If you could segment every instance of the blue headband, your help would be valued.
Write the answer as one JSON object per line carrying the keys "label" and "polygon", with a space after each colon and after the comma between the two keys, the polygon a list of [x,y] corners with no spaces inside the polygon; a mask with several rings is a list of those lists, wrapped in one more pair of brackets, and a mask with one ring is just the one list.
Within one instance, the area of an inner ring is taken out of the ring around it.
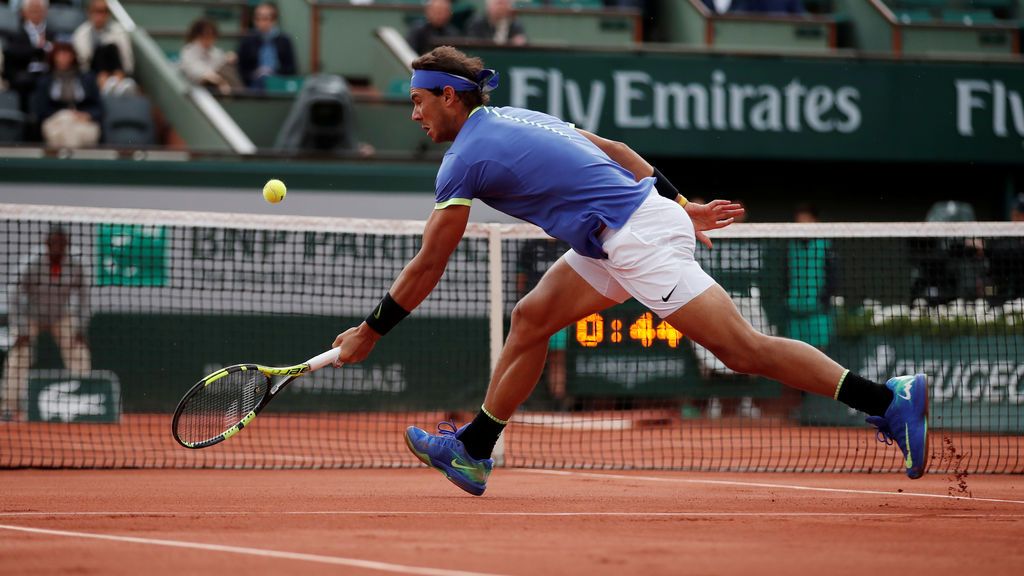
{"label": "blue headband", "polygon": [[450,86],[457,92],[477,90],[483,93],[490,92],[498,86],[498,73],[492,69],[485,69],[478,74],[476,83],[464,77],[444,72],[427,70],[414,70],[411,82],[411,88],[416,88],[432,90],[442,89],[446,86]]}

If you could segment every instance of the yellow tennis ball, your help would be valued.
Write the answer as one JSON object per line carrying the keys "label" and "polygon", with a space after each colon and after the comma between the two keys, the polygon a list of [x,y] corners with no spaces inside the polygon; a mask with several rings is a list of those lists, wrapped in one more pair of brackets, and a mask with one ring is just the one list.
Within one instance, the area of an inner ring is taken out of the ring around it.
{"label": "yellow tennis ball", "polygon": [[285,198],[287,190],[285,185],[281,180],[275,179],[270,179],[265,185],[263,189],[263,196],[266,201],[273,204],[281,201]]}

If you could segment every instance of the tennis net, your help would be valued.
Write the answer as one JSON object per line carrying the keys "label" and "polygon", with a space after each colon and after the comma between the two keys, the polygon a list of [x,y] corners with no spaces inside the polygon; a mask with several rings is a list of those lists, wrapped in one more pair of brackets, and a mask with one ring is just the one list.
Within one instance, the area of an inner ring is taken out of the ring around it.
{"label": "tennis net", "polygon": [[[305,468],[417,466],[401,439],[406,425],[426,427],[449,417],[464,422],[476,413],[515,303],[567,248],[529,225],[471,224],[434,293],[359,365],[325,369],[299,379],[241,434],[212,448],[191,451],[175,444],[169,426],[175,404],[192,384],[219,367],[237,363],[292,365],[327,349],[336,334],[362,320],[419,247],[423,222],[313,218],[15,205],[0,205],[0,264],[5,272],[2,404],[0,467],[144,467]],[[807,341],[866,378],[882,381],[895,374],[926,372],[931,379],[931,471],[1024,473],[1024,227],[997,223],[922,224],[738,225],[714,233],[715,249],[698,248],[699,259],[757,330]],[[767,380],[734,373],[718,359],[633,301],[580,320],[551,339],[547,366],[535,391],[505,431],[496,456],[506,465],[522,467],[782,471],[898,471],[902,463],[897,448],[879,443],[861,415],[829,399],[802,394]]]}

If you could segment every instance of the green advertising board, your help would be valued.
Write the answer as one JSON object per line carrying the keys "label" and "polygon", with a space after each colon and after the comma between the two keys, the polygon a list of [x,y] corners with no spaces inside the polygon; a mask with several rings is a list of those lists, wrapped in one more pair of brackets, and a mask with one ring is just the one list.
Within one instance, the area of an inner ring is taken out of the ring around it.
{"label": "green advertising board", "polygon": [[492,104],[525,107],[553,114],[589,131],[626,142],[644,155],[674,156],[885,161],[976,162],[1021,164],[1024,157],[1024,68],[1015,63],[957,62],[836,58],[740,56],[719,54],[689,54],[652,51],[566,51],[478,49],[471,51],[501,73],[502,86],[492,94]]}
{"label": "green advertising board", "polygon": [[98,224],[96,231],[97,263],[97,284],[101,286],[164,286],[167,280],[167,235],[165,227],[121,224]]}
{"label": "green advertising board", "polygon": [[60,370],[34,370],[29,373],[27,400],[28,404],[27,414],[30,421],[53,422],[74,422],[115,423],[119,420],[121,404],[120,385],[116,375],[108,371],[94,371],[79,375]]}
{"label": "green advertising board", "polygon": [[[123,386],[124,412],[170,413],[189,387],[209,373],[231,364],[293,365],[329,348],[336,334],[361,322],[362,318],[285,315],[169,314],[103,314],[95,315],[89,327],[94,365],[116,372]],[[370,358],[357,365],[325,369],[298,379],[273,405],[278,412],[316,412],[327,411],[465,409],[477,406],[487,386],[489,367],[486,318],[423,318],[411,317],[381,341]]]}

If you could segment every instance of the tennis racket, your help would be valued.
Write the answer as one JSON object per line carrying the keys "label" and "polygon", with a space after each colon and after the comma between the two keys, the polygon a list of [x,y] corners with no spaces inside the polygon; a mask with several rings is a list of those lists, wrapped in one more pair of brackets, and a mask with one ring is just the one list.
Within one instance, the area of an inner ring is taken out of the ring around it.
{"label": "tennis racket", "polygon": [[[340,348],[334,348],[312,358],[304,363],[287,367],[269,367],[256,364],[239,364],[223,368],[203,378],[188,391],[179,403],[173,416],[172,429],[175,440],[184,447],[196,449],[212,446],[232,437],[252,422],[271,400],[294,380],[307,373],[317,370],[335,362],[339,358]],[[286,377],[274,385],[271,379],[276,376]]]}

